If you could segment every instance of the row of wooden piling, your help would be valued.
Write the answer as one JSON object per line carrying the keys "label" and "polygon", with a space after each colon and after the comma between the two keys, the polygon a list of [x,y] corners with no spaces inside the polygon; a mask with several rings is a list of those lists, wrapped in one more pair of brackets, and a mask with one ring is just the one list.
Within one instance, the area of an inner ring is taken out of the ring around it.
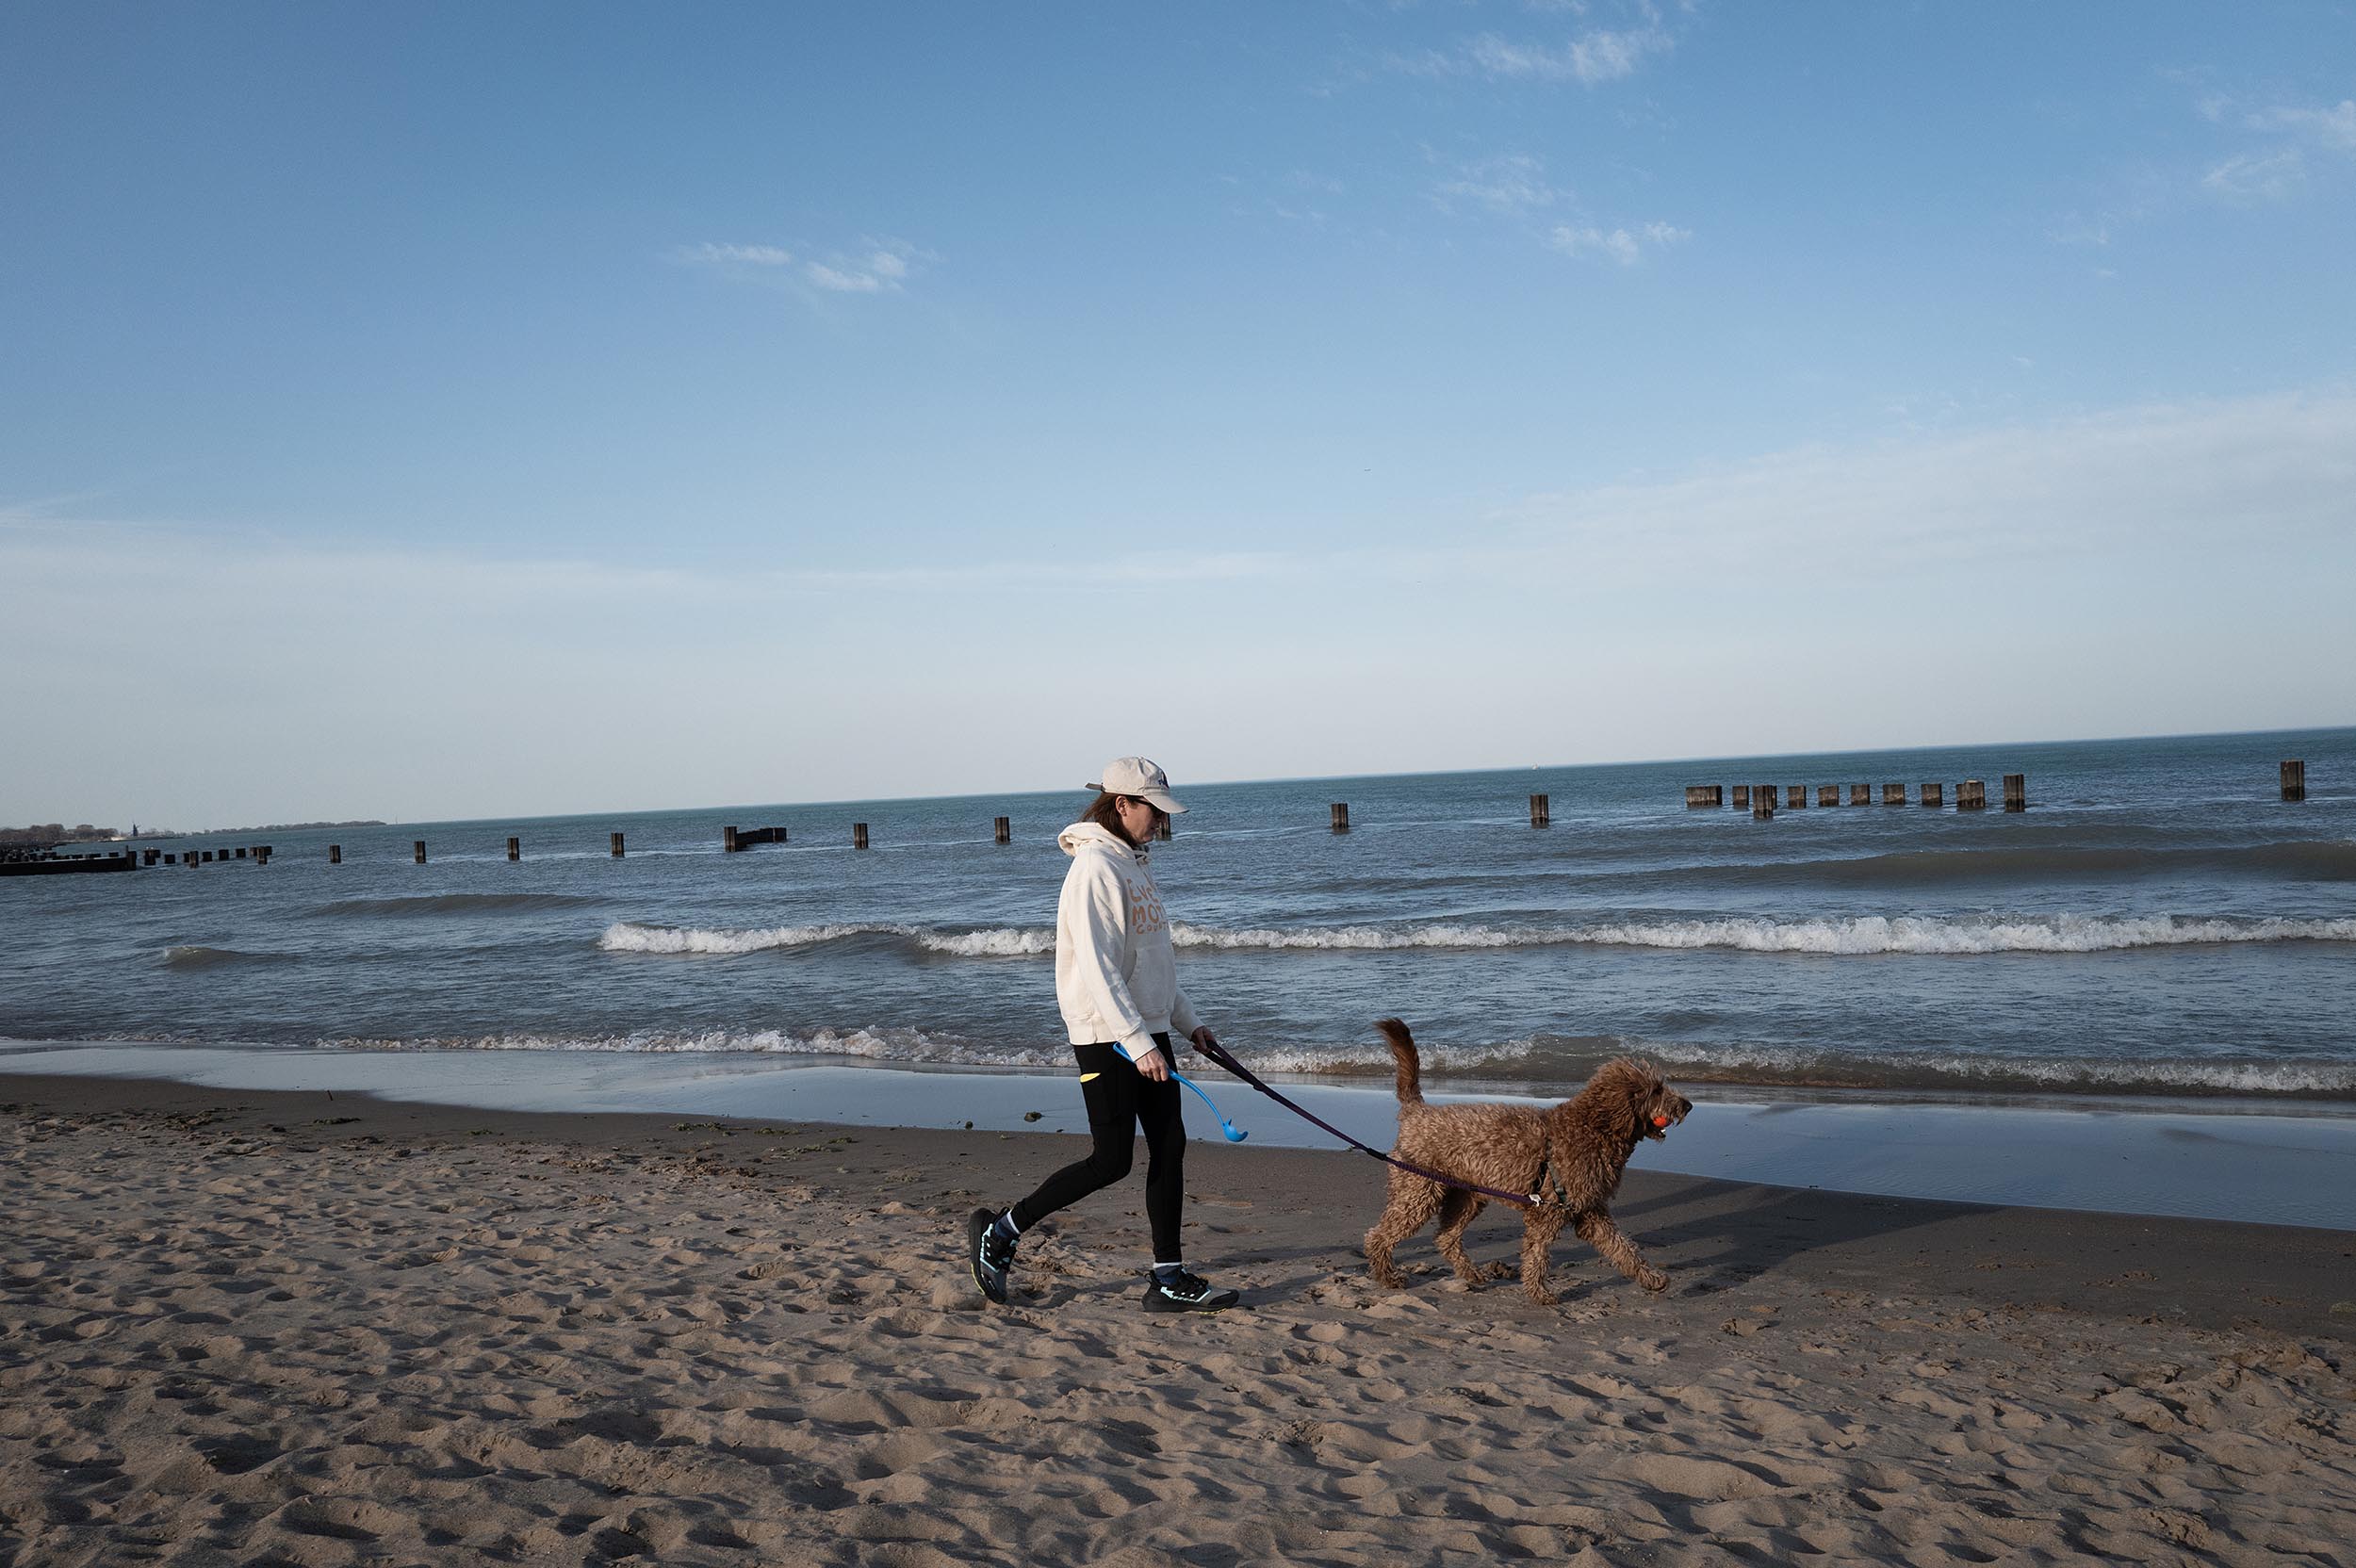
{"label": "row of wooden piling", "polygon": [[[1731,786],[1731,807],[1751,809],[1756,818],[1773,816],[1780,788],[1785,809],[1805,808],[1810,803],[1808,784]],[[1687,786],[1684,798],[1687,809],[1716,808],[1728,805],[1726,785]],[[1957,810],[1984,809],[1988,804],[1985,782],[1969,778],[1956,784],[1955,805]],[[2006,811],[2022,811],[2027,808],[2024,774],[2003,775],[2003,807]],[[1936,782],[1921,783],[1917,796],[1920,807],[1940,808],[1945,805],[1945,785]],[[1844,786],[1828,784],[1813,787],[1818,808],[1836,808],[1844,805]],[[1861,807],[1874,805],[1874,789],[1867,783],[1845,785],[1845,806]],[[1879,805],[1906,806],[1908,789],[1902,782],[1880,785]]]}
{"label": "row of wooden piling", "polygon": [[[1784,809],[1806,808],[1811,786],[1803,784],[1709,785],[1685,787],[1686,808],[1748,808],[1756,819],[1773,818],[1780,791]],[[205,863],[244,858],[266,866],[273,847],[262,845],[170,854],[151,847],[139,852],[145,866]],[[729,825],[722,829],[722,851],[732,854],[763,844],[789,843],[788,829],[775,825],[746,829]],[[1873,785],[1814,785],[1815,804],[1821,808],[1869,806],[1875,803]],[[2280,763],[2281,798],[2287,803],[2305,801],[2304,760],[2288,759]],[[1955,808],[1959,810],[1986,809],[1985,781],[1966,778],[1955,786]],[[2003,808],[2009,812],[2027,808],[2025,774],[2002,775]],[[1920,783],[1915,799],[1921,808],[1944,808],[1946,792],[1942,782]],[[1550,800],[1545,792],[1529,796],[1530,826],[1550,827]],[[1884,807],[1906,805],[1908,789],[1903,782],[1881,784],[1877,803]],[[1350,831],[1350,809],[1346,801],[1330,804],[1330,829],[1337,835]],[[1003,815],[993,818],[993,840],[998,844],[1011,843],[1011,818]],[[852,847],[861,850],[871,847],[867,823],[852,824]],[[611,858],[625,858],[625,835],[617,830],[610,835]],[[521,838],[506,839],[506,858],[513,862],[521,859]],[[427,864],[427,841],[413,841],[413,863]],[[1164,816],[1157,825],[1157,839],[1170,839],[1170,821]],[[329,863],[342,864],[341,844],[328,845]]]}
{"label": "row of wooden piling", "polygon": [[273,852],[271,845],[257,845],[210,851],[188,850],[181,853],[166,853],[151,847],[130,852],[139,856],[142,866],[185,864],[192,867],[216,861],[228,862],[237,859],[248,859],[258,865],[266,865]]}
{"label": "row of wooden piling", "polygon": [[[1777,785],[1732,785],[1732,806],[1736,808],[1749,808],[1757,818],[1770,817],[1775,813]],[[2305,800],[2304,762],[2288,759],[2280,763],[2281,798],[2287,803]],[[1686,786],[1685,802],[1689,809],[1726,807],[1727,787],[1720,785]],[[1969,779],[1957,783],[1955,803],[1957,810],[1985,809],[1987,801],[1984,780]],[[2003,775],[2003,805],[2005,811],[2023,811],[2027,807],[2024,774]],[[1921,807],[1939,808],[1944,805],[1944,786],[1927,781],[1919,786],[1918,802]],[[1843,805],[1842,786],[1827,784],[1815,786],[1816,805],[1822,808]],[[1807,784],[1782,785],[1785,809],[1805,808],[1808,804]],[[1873,790],[1870,784],[1857,783],[1846,786],[1846,806],[1867,806],[1873,803]],[[1879,805],[1903,806],[1906,801],[1906,787],[1902,782],[1880,785]],[[1544,797],[1533,797],[1533,825],[1536,822],[1537,802]]]}
{"label": "row of wooden piling", "polygon": [[[785,844],[791,841],[788,828],[780,825],[747,829],[729,825],[722,829],[722,851],[727,854],[738,853],[764,844]],[[1010,817],[995,817],[993,826],[995,842],[1002,844],[1012,842]],[[853,848],[862,850],[870,848],[869,826],[864,823],[852,824]],[[616,831],[610,834],[610,854],[613,858],[626,858],[626,839],[624,833]],[[511,836],[506,841],[506,858],[512,862],[521,860],[521,838]],[[428,847],[426,840],[413,841],[413,862],[420,865],[428,863]],[[340,844],[330,844],[327,850],[331,865],[343,862]],[[1166,823],[1161,837],[1169,838]]]}

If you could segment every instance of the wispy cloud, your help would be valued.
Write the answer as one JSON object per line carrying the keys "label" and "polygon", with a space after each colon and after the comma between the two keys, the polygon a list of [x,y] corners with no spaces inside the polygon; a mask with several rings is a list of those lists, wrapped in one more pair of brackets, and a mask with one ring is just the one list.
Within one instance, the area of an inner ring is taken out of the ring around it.
{"label": "wispy cloud", "polygon": [[[1533,222],[1530,231],[1547,248],[1574,257],[1608,259],[1623,266],[1635,266],[1648,252],[1692,238],[1691,231],[1664,221],[1627,224],[1602,222],[1583,213],[1572,190],[1553,185],[1544,160],[1526,153],[1511,153],[1461,163],[1427,189],[1429,200],[1443,213],[1469,211],[1511,221],[1525,221],[1560,210],[1565,219],[1540,232]],[[1435,162],[1439,158],[1427,148],[1426,156]]]}
{"label": "wispy cloud", "polygon": [[2282,201],[2304,185],[2307,173],[2304,155],[2299,148],[2290,147],[2270,152],[2238,155],[2210,166],[2201,177],[2201,188],[2216,196],[2234,202]]}
{"label": "wispy cloud", "polygon": [[1542,159],[1524,154],[1509,154],[1460,165],[1452,177],[1432,187],[1431,197],[1443,210],[1451,210],[1458,204],[1467,204],[1500,215],[1518,216],[1554,204],[1567,195],[1549,185]]}
{"label": "wispy cloud", "polygon": [[1546,237],[1548,247],[1577,259],[1605,258],[1625,266],[1635,266],[1648,251],[1682,242],[1692,237],[1691,230],[1656,220],[1632,229],[1621,226],[1606,230],[1593,224],[1556,225]]}
{"label": "wispy cloud", "polygon": [[912,262],[926,254],[905,241],[886,239],[871,242],[863,253],[849,255],[836,254],[825,262],[811,261],[806,264],[803,274],[814,286],[832,292],[870,294],[899,291],[910,274]]}
{"label": "wispy cloud", "polygon": [[[1657,7],[1642,2],[1633,8],[1637,24],[1620,27],[1593,27],[1566,38],[1532,40],[1485,30],[1445,48],[1388,57],[1385,63],[1392,72],[1438,79],[1460,78],[1595,87],[1633,76],[1651,57],[1670,53],[1677,43],[1673,33],[1661,24]],[[1583,15],[1584,6],[1567,8]]]}
{"label": "wispy cloud", "polygon": [[885,237],[863,239],[858,247],[807,257],[781,246],[759,243],[706,242],[680,247],[671,253],[674,261],[746,283],[786,286],[798,291],[816,290],[826,293],[875,295],[901,291],[920,265],[938,258],[906,240]]}
{"label": "wispy cloud", "polygon": [[2345,100],[2333,107],[2318,108],[2277,106],[2251,116],[2250,122],[2256,128],[2287,131],[2323,149],[2356,154],[2356,100]]}
{"label": "wispy cloud", "polygon": [[679,253],[679,260],[693,264],[773,268],[789,266],[794,260],[792,252],[771,245],[706,242],[695,246],[683,248]]}
{"label": "wispy cloud", "polygon": [[[2102,200],[2057,216],[2045,229],[2048,240],[2059,246],[2102,248],[2130,242],[2137,230],[2151,221],[2181,216],[2194,207],[2278,205],[2299,200],[2356,166],[2356,99],[2327,106],[2262,103],[2217,89],[2199,76],[2174,71],[2162,76],[2190,91],[2190,111],[2201,122],[2202,151],[2151,159],[2113,173]],[[2115,276],[2110,269],[2098,269],[2096,276]]]}
{"label": "wispy cloud", "polygon": [[2318,171],[2309,155],[2317,155],[2326,172],[2339,159],[2356,154],[2356,99],[2327,106],[2278,105],[2238,111],[2233,100],[2211,93],[2197,106],[2203,118],[2219,124],[2233,124],[2263,139],[2260,145],[2218,158],[2202,171],[2198,184],[2211,197],[2238,204],[2287,201],[2306,188]]}
{"label": "wispy cloud", "polygon": [[1490,78],[1577,83],[1590,87],[1633,75],[1648,55],[1666,52],[1674,45],[1669,34],[1657,26],[1628,30],[1593,30],[1560,45],[1517,41],[1484,32],[1464,45],[1460,57],[1466,67]]}

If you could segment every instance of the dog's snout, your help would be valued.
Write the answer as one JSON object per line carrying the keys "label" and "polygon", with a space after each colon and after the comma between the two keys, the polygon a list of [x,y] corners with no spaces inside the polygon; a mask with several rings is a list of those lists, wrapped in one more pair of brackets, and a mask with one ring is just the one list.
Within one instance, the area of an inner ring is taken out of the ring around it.
{"label": "dog's snout", "polygon": [[1644,1136],[1657,1140],[1664,1137],[1667,1129],[1683,1121],[1692,1109],[1692,1102],[1685,1097],[1663,1086],[1655,1103],[1655,1108],[1649,1119],[1649,1126],[1643,1129]]}

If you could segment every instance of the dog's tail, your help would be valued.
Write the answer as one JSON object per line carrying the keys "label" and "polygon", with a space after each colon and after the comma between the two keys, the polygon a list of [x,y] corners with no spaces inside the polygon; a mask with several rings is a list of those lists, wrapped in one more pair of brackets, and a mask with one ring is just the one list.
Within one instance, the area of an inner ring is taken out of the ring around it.
{"label": "dog's tail", "polygon": [[1376,1026],[1385,1037],[1397,1064],[1397,1091],[1399,1102],[1405,1104],[1422,1104],[1418,1053],[1407,1026],[1399,1018],[1381,1020]]}

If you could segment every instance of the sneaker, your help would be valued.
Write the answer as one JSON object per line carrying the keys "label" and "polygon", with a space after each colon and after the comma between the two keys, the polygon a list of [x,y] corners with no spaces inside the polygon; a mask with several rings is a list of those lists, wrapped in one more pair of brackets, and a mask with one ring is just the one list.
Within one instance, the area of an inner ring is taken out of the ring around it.
{"label": "sneaker", "polygon": [[1232,1289],[1216,1289],[1202,1278],[1185,1269],[1155,1270],[1143,1297],[1146,1310],[1155,1312],[1219,1311],[1235,1305],[1239,1298],[1237,1292]]}
{"label": "sneaker", "polygon": [[1003,1305],[1008,1301],[1006,1276],[1014,1257],[1015,1244],[1004,1237],[995,1225],[997,1216],[986,1209],[975,1209],[968,1218],[967,1246],[973,1278],[990,1301]]}

